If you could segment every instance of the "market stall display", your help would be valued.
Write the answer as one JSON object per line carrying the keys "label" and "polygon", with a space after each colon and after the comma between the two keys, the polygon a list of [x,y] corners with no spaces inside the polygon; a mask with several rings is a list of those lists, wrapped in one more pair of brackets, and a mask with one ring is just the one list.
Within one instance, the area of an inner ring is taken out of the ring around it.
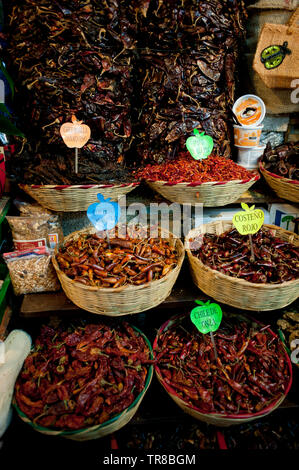
{"label": "market stall display", "polygon": [[259,179],[259,175],[238,165],[231,160],[218,156],[214,154],[203,160],[194,160],[188,152],[183,152],[177,159],[160,164],[150,164],[134,172],[135,176],[138,180],[144,179],[150,187],[158,192],[172,202],[197,204],[202,203],[206,206],[223,206],[234,202]]}
{"label": "market stall display", "polygon": [[207,224],[190,231],[186,238],[185,244],[194,283],[206,294],[218,301],[239,308],[246,310],[267,311],[285,307],[297,299],[299,294],[298,250],[299,242],[299,237],[295,234],[273,225],[265,225],[252,237],[254,249],[255,261],[252,262],[249,236],[240,236],[230,221],[220,221]]}
{"label": "market stall display", "polygon": [[260,170],[267,183],[275,192],[280,197],[295,202],[299,203],[299,161],[298,157],[299,153],[299,145],[298,141],[293,143],[289,143],[283,144],[273,149],[272,149],[270,144],[267,145],[259,165]]}
{"label": "market stall display", "polygon": [[146,337],[136,328],[126,323],[108,325],[104,323],[91,324],[83,321],[76,324],[61,325],[54,327],[43,325],[32,352],[26,360],[15,387],[15,406],[20,417],[38,431],[47,435],[60,436],[79,441],[99,438],[111,433],[127,424],[136,412],[151,381],[153,371],[151,346]]}
{"label": "market stall display", "polygon": [[169,232],[165,238],[161,237],[162,231],[158,238],[148,238],[148,228],[141,228],[141,232],[128,230],[125,236],[115,236],[108,241],[107,237],[103,234],[103,238],[92,228],[85,229],[71,234],[65,238],[65,243],[53,257],[53,264],[65,294],[79,307],[97,314],[116,316],[137,313],[150,309],[160,304],[170,293],[179,273],[184,257],[184,248],[182,242]]}
{"label": "market stall display", "polygon": [[291,387],[292,379],[292,365],[283,344],[270,328],[244,316],[226,314],[219,329],[213,334],[217,353],[216,359],[211,337],[200,333],[192,325],[189,315],[182,314],[172,318],[160,327],[154,343],[155,369],[158,379],[168,394],[183,410],[197,419],[219,426],[230,426],[254,420],[270,413],[282,403]]}

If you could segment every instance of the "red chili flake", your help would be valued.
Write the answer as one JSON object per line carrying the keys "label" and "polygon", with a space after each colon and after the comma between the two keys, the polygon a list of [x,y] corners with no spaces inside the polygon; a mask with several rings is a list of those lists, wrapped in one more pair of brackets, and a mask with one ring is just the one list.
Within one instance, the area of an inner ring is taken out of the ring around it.
{"label": "red chili flake", "polygon": [[240,166],[231,160],[212,154],[208,158],[201,160],[194,160],[188,152],[184,152],[176,159],[160,164],[148,165],[141,169],[137,170],[134,174],[136,179],[142,179],[154,181],[166,181],[173,184],[185,182],[187,183],[200,184],[206,182],[221,182],[235,180],[251,179],[255,174]]}

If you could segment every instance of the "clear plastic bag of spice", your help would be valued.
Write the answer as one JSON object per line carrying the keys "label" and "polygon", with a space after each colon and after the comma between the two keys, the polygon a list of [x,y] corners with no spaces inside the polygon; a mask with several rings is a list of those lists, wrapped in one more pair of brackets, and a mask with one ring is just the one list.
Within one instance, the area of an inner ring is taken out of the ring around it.
{"label": "clear plastic bag of spice", "polygon": [[17,251],[3,254],[3,257],[8,267],[9,272],[14,291],[16,295],[44,292],[57,291],[61,288],[55,270],[51,261],[51,252],[45,246],[40,249],[21,251]]}
{"label": "clear plastic bag of spice", "polygon": [[41,216],[29,217],[8,216],[6,217],[11,229],[15,249],[20,251],[25,250],[30,250],[46,246],[52,249],[63,242],[63,233],[59,218],[57,215],[46,214]]}
{"label": "clear plastic bag of spice", "polygon": [[51,210],[45,208],[36,202],[35,201],[29,202],[16,198],[18,199],[14,199],[13,203],[15,207],[19,210],[21,216],[24,217],[34,217],[48,215],[52,215],[52,211],[49,211]]}

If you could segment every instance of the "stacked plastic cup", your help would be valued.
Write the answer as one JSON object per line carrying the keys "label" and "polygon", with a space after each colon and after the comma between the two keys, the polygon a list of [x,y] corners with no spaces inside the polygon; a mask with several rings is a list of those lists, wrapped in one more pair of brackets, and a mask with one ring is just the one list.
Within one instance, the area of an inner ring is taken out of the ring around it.
{"label": "stacked plastic cup", "polygon": [[248,169],[253,169],[258,167],[258,162],[264,151],[266,146],[260,143],[260,138],[262,133],[263,125],[261,124],[265,117],[266,109],[264,102],[257,96],[249,94],[242,96],[234,103],[233,112],[238,123],[234,125],[234,143],[238,150],[238,164]]}

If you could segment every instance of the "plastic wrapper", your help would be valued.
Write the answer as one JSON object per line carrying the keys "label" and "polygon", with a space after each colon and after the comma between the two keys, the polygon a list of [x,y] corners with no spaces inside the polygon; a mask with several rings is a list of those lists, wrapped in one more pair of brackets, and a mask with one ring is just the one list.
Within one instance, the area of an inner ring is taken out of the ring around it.
{"label": "plastic wrapper", "polygon": [[4,254],[3,257],[8,267],[13,288],[16,295],[44,292],[57,291],[61,288],[54,268],[51,261],[51,251],[44,247],[40,249],[22,251],[18,251]]}
{"label": "plastic wrapper", "polygon": [[53,213],[49,209],[45,208],[36,202],[30,202],[24,201],[20,199],[14,199],[13,203],[15,207],[20,211],[21,216],[26,217],[40,216],[52,214]]}
{"label": "plastic wrapper", "polygon": [[38,248],[46,246],[52,249],[63,242],[63,233],[58,216],[56,215],[46,214],[42,216],[26,217],[20,217],[8,216],[6,217],[11,229],[13,238],[14,246],[16,250],[26,250]]}

